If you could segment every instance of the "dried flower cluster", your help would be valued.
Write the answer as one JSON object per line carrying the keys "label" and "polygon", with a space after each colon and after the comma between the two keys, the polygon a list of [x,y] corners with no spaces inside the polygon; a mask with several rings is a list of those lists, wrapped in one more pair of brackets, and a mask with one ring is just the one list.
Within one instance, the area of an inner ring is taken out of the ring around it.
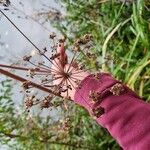
{"label": "dried flower cluster", "polygon": [[111,87],[110,92],[114,93],[112,94],[118,96],[124,91],[123,85],[119,83],[117,83]]}
{"label": "dried flower cluster", "polygon": [[87,50],[86,51],[86,54],[85,55],[90,58],[95,58],[95,55],[90,52],[92,51],[89,51],[92,46],[92,44],[93,36],[90,34],[85,34],[84,36],[75,40],[73,47],[73,51],[78,52],[82,50],[83,49]]}
{"label": "dried flower cluster", "polygon": [[[87,34],[80,38],[76,39],[73,45],[72,49],[73,55],[72,59],[67,58],[67,56],[62,59],[64,60],[61,60],[61,53],[57,52],[57,48],[62,46],[60,45],[65,43],[65,37],[60,38],[62,39],[57,39],[55,33],[50,34],[49,37],[53,44],[50,50],[45,47],[43,50],[40,49],[25,35],[13,22],[4,12],[0,10],[1,13],[22,35],[31,44],[35,49],[30,55],[26,55],[23,57],[23,61],[25,62],[28,67],[16,66],[0,64],[0,73],[1,73],[19,81],[22,82],[22,86],[25,92],[26,98],[25,104],[27,109],[29,109],[33,106],[39,104],[41,108],[41,109],[46,108],[53,106],[52,99],[56,96],[63,98],[62,93],[66,93],[66,99],[70,99],[69,95],[68,93],[74,88],[76,88],[73,83],[78,86],[80,85],[79,74],[84,71],[86,71],[85,64],[86,63],[90,61],[96,61],[96,55],[92,53],[91,49],[93,46],[93,40],[92,42],[93,37],[91,34]],[[21,70],[26,72],[26,76],[31,79],[26,79],[20,76],[14,74],[1,68],[8,68]],[[48,93],[48,95],[41,99],[42,98],[36,98],[36,95],[32,95],[31,91],[34,87],[35,88]],[[99,99],[99,94],[92,93],[90,97],[94,102],[98,97]],[[10,0],[6,1],[0,1],[0,3],[6,4],[6,6],[10,4]],[[88,60],[87,62],[81,61],[82,63],[81,64],[79,60],[85,58]],[[41,56],[41,60],[37,60],[35,55]],[[99,75],[95,73],[95,78],[99,80]],[[68,63],[69,65],[68,69],[64,69],[64,68]],[[56,84],[55,83],[56,80],[61,80],[61,82]],[[72,66],[76,70],[72,72]],[[56,61],[57,60],[59,60],[60,64]]]}
{"label": "dried flower cluster", "polygon": [[[105,110],[104,108],[100,106],[100,105],[103,100],[103,96],[102,96],[104,93],[103,94],[99,92],[95,91],[90,91],[89,94],[89,99],[91,103],[92,101],[92,103],[94,107],[94,109],[92,106],[91,111],[91,112],[93,116],[94,118],[95,116],[95,119],[100,117],[100,116],[104,114]],[[122,93],[126,90],[125,89],[122,84],[118,83],[115,84],[110,88],[107,89],[107,93],[109,90],[109,94],[111,91],[111,95],[112,94],[115,96],[119,96],[120,94],[124,94]],[[93,77],[95,78],[95,74]],[[99,75],[98,76],[99,78]],[[96,79],[97,81],[97,78]]]}
{"label": "dried flower cluster", "polygon": [[90,101],[93,103],[95,103],[101,100],[101,94],[99,92],[95,91],[90,91],[89,96]]}
{"label": "dried flower cluster", "polygon": [[103,107],[99,106],[99,107],[92,109],[92,115],[96,117],[95,119],[98,118],[105,113],[105,109]]}
{"label": "dried flower cluster", "polygon": [[[76,83],[76,85],[80,86],[80,80],[78,80],[78,76],[76,77],[75,75],[72,79],[72,75],[80,73],[80,71],[85,69],[85,65],[78,63],[77,57],[78,58],[85,51],[81,49],[83,45],[86,46],[91,40],[92,36],[87,34],[82,38],[81,39],[80,43],[78,38],[78,44],[74,44],[81,47],[79,51],[74,51],[74,49],[72,49],[73,54],[72,59],[67,59],[64,61],[64,65],[68,63],[70,67],[66,70],[64,70],[56,60],[56,57],[58,60],[60,55],[57,51],[57,47],[58,48],[60,44],[65,42],[65,37],[63,37],[59,39],[56,38],[56,34],[53,33],[49,35],[49,37],[53,44],[51,47],[51,50],[46,49],[48,48],[43,48],[43,50],[39,50],[36,46],[37,52],[31,52],[31,54],[23,56],[22,60],[25,62],[26,66],[31,66],[29,67],[11,66],[0,64],[0,67],[4,67],[14,69],[22,70],[26,72],[26,75],[29,79],[28,80],[1,69],[0,68],[0,72],[6,75],[18,80],[22,82],[22,86],[24,90],[26,97],[25,103],[26,109],[28,109],[29,110],[32,106],[39,105],[41,109],[45,108],[49,108],[55,105],[53,103],[53,98],[56,96],[61,97],[62,92],[67,94],[66,98],[69,99],[68,92],[74,88],[75,88],[72,83]],[[36,95],[32,95],[32,92],[33,88],[36,88],[46,92],[48,92],[48,96],[46,96],[43,98],[37,98]],[[54,81],[60,79],[61,77],[62,81],[58,84],[54,84]],[[39,61],[35,59],[37,55],[41,57]],[[72,73],[72,70],[71,66],[72,66],[77,70]],[[88,58],[90,53],[87,53],[88,55],[85,54]],[[34,82],[37,81],[36,83]]]}
{"label": "dried flower cluster", "polygon": [[0,0],[0,4],[1,4],[6,7],[8,7],[10,4],[10,0]]}

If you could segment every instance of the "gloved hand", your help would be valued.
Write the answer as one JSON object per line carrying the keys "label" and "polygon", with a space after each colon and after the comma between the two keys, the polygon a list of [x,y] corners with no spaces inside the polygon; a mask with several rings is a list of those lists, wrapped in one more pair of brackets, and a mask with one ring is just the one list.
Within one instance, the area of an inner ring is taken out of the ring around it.
{"label": "gloved hand", "polygon": [[83,79],[89,75],[89,73],[79,69],[79,68],[74,65],[74,62],[70,62],[72,63],[68,64],[68,58],[65,52],[64,43],[62,42],[63,43],[59,43],[57,47],[57,53],[58,57],[56,57],[53,61],[52,67],[53,71],[52,73],[55,77],[56,78],[53,82],[54,85],[60,85],[58,84],[63,83],[64,88],[68,83],[70,86],[70,88],[68,88],[68,92],[62,92],[61,95],[68,98],[69,96],[73,101],[76,89],[78,86],[78,81],[82,81]]}
{"label": "gloved hand", "polygon": [[[82,106],[89,111],[89,112],[98,123],[109,131],[109,132],[117,141],[124,150],[150,150],[150,105],[142,100],[136,93],[131,90],[124,84],[114,79],[110,74],[104,73],[100,73],[95,75],[91,74],[91,76],[88,72],[84,72],[75,68],[71,64],[71,72],[74,72],[71,75],[73,78],[82,80],[82,81],[79,87],[69,91],[69,95],[72,99],[76,103]],[[57,49],[57,52],[61,55],[55,60],[55,64],[59,64],[61,69],[65,72],[69,68],[69,64],[67,64],[67,57],[64,50],[64,45],[62,42]],[[59,84],[64,78],[62,75],[58,75],[59,69],[57,69],[55,65],[53,69],[57,70],[56,76],[60,77],[59,79],[54,81],[54,84]],[[74,81],[73,86],[77,86]],[[61,94],[66,96],[66,93]]]}

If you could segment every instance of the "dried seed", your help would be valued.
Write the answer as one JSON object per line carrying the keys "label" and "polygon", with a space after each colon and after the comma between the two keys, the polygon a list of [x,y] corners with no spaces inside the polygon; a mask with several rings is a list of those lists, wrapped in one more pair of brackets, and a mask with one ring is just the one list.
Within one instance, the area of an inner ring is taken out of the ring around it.
{"label": "dried seed", "polygon": [[0,3],[1,4],[5,7],[7,7],[11,4],[10,0],[1,0]]}
{"label": "dried seed", "polygon": [[40,55],[44,55],[47,51],[47,50],[46,46],[45,49],[44,47],[42,52],[40,49],[39,53]]}
{"label": "dried seed", "polygon": [[31,61],[29,60],[33,57],[31,56],[24,56],[23,59],[25,61]]}
{"label": "dried seed", "polygon": [[52,60],[56,59],[54,58],[59,58],[60,54],[60,53],[56,54],[51,54],[53,55],[49,58]]}
{"label": "dried seed", "polygon": [[31,83],[30,81],[26,81],[22,83],[22,87],[26,90],[27,88],[28,90]]}
{"label": "dried seed", "polygon": [[82,39],[78,39],[75,41],[75,45],[79,46],[80,44],[84,44],[83,43]]}
{"label": "dried seed", "polygon": [[62,38],[58,40],[60,44],[61,43],[64,43],[66,39],[66,37],[64,35]]}
{"label": "dried seed", "polygon": [[90,91],[89,96],[90,101],[93,103],[95,103],[101,100],[101,94],[99,92],[95,91]]}
{"label": "dried seed", "polygon": [[43,99],[40,105],[41,109],[46,108],[48,108],[54,105],[51,103],[51,101],[53,97],[53,96],[50,95],[46,97],[45,96],[44,101]]}
{"label": "dried seed", "polygon": [[49,37],[50,39],[54,39],[56,36],[57,35],[53,32],[54,33],[51,33]]}
{"label": "dried seed", "polygon": [[99,73],[96,73],[93,75],[96,80],[99,80],[100,78],[100,77]]}
{"label": "dried seed", "polygon": [[25,102],[26,109],[31,108],[33,105],[34,100],[32,100],[36,97],[35,96],[31,96],[30,98],[29,96]]}
{"label": "dried seed", "polygon": [[95,108],[92,109],[92,114],[97,118],[98,118],[105,113],[105,109],[104,108],[100,106],[101,107]]}
{"label": "dried seed", "polygon": [[73,49],[73,51],[78,52],[80,51],[80,46],[76,45],[78,46],[74,46]]}
{"label": "dried seed", "polygon": [[81,81],[79,80],[75,80],[77,81],[73,81],[76,83],[77,87],[75,87],[81,89]]}
{"label": "dried seed", "polygon": [[29,69],[29,74],[32,79],[35,75],[36,75],[35,70],[36,69]]}
{"label": "dried seed", "polygon": [[68,85],[67,88],[71,90],[72,90],[72,89],[71,85]]}
{"label": "dried seed", "polygon": [[93,54],[89,52],[86,53],[86,54],[88,58],[95,59],[96,59],[96,58],[95,54]]}
{"label": "dried seed", "polygon": [[81,70],[85,69],[85,65],[83,64],[79,66],[80,71]]}
{"label": "dried seed", "polygon": [[123,86],[121,85],[123,84],[117,83],[111,87],[110,92],[114,93],[112,94],[118,96],[124,91],[124,90]]}
{"label": "dried seed", "polygon": [[85,34],[83,38],[89,40],[90,40],[94,37],[90,34]]}

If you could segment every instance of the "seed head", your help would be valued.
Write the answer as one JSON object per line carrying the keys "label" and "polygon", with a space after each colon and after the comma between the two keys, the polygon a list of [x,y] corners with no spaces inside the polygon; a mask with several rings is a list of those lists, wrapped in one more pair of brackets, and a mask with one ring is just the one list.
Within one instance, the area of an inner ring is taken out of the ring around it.
{"label": "seed head", "polygon": [[26,90],[27,89],[29,89],[30,83],[32,82],[28,81],[26,81],[22,83],[22,87]]}
{"label": "seed head", "polygon": [[94,115],[97,119],[98,118],[105,113],[105,109],[104,108],[100,106],[101,107],[93,108],[92,111],[93,117]]}
{"label": "seed head", "polygon": [[29,96],[25,102],[26,109],[28,109],[32,107],[34,103],[34,100],[32,100],[36,97],[35,96],[31,96],[30,98]]}
{"label": "seed head", "polygon": [[89,96],[89,98],[92,103],[97,103],[95,102],[101,101],[101,94],[99,92],[95,91],[90,91]]}
{"label": "seed head", "polygon": [[45,100],[42,100],[42,102],[40,104],[41,109],[46,108],[48,108],[54,105],[51,103],[51,101],[53,97],[54,96],[48,96],[43,99]]}
{"label": "seed head", "polygon": [[99,73],[96,73],[94,74],[93,75],[96,80],[98,80],[100,79],[100,77]]}
{"label": "seed head", "polygon": [[113,94],[113,95],[118,96],[124,91],[124,89],[122,85],[123,84],[117,83],[111,87],[110,92],[114,93]]}
{"label": "seed head", "polygon": [[49,37],[50,39],[54,39],[56,36],[57,35],[53,32],[54,33],[51,33]]}
{"label": "seed head", "polygon": [[33,57],[31,56],[24,56],[23,59],[25,61],[31,61],[29,60]]}

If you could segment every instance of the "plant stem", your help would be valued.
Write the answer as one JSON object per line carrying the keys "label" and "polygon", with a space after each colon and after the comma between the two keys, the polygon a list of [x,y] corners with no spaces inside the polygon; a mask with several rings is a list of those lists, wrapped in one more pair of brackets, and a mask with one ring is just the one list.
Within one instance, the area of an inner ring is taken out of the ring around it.
{"label": "plant stem", "polygon": [[[13,74],[8,71],[1,69],[0,68],[0,73],[5,75],[16,80],[21,81],[19,82],[24,82],[28,81],[28,80],[17,75]],[[60,97],[62,98],[63,97],[59,94],[55,93],[51,90],[42,86],[31,81],[29,81],[31,86],[32,86],[36,88],[45,92],[47,92]]]}
{"label": "plant stem", "polygon": [[[27,71],[31,69],[34,69],[34,68],[21,67],[8,65],[0,64],[0,67],[9,68],[18,70],[22,70]],[[35,69],[35,72],[46,72],[48,71],[38,69],[38,70]]]}

